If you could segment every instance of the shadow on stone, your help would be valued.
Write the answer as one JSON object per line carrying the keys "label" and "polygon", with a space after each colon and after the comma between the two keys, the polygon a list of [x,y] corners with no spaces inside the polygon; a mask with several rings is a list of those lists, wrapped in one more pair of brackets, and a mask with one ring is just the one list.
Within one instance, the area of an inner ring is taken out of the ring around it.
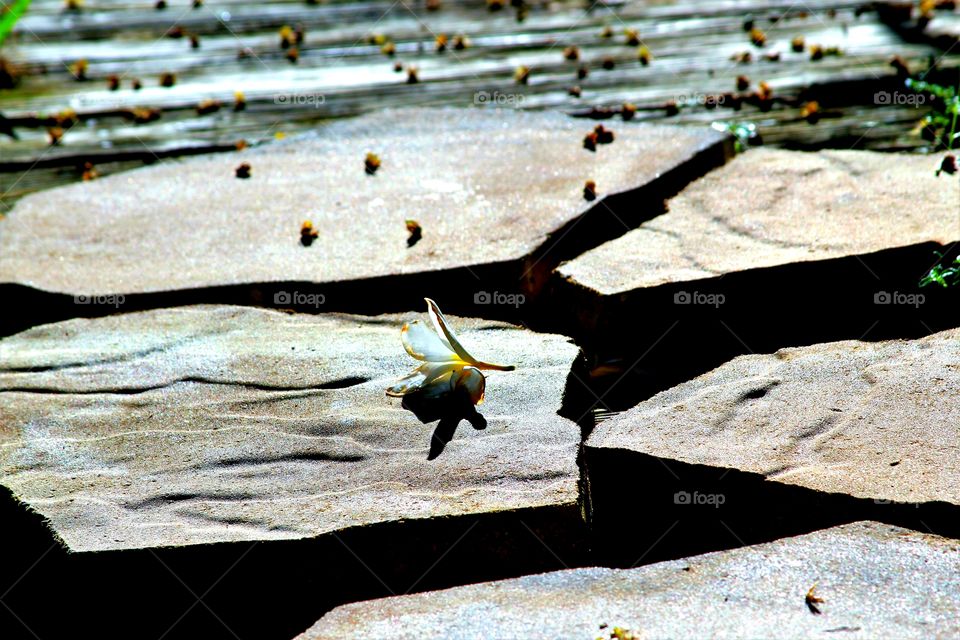
{"label": "shadow on stone", "polygon": [[461,421],[465,420],[478,430],[484,430],[487,425],[486,419],[478,412],[467,394],[462,389],[456,392],[440,395],[430,395],[422,393],[412,393],[403,397],[401,406],[410,411],[424,424],[439,420],[432,436],[428,460],[434,460],[442,454],[447,444],[452,440]]}

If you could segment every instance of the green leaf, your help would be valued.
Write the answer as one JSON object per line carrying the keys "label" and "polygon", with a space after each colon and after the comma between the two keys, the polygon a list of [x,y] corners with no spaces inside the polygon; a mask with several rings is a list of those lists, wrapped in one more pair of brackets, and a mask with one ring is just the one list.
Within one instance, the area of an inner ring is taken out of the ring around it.
{"label": "green leaf", "polygon": [[2,45],[7,36],[11,33],[15,24],[22,16],[26,11],[32,0],[14,0],[13,4],[8,4],[0,0],[3,5],[3,12],[0,16],[0,45]]}

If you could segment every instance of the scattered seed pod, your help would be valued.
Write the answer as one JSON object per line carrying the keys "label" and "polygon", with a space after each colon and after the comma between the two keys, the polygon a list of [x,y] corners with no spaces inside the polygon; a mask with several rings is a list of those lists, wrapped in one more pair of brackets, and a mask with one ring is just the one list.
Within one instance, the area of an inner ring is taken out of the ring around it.
{"label": "scattered seed pod", "polygon": [[50,146],[60,146],[64,133],[64,129],[60,127],[56,126],[47,129],[48,141]]}
{"label": "scattered seed pod", "polygon": [[614,140],[614,135],[613,131],[606,129],[602,124],[598,124],[593,131],[596,135],[596,140],[597,144],[611,144]]}
{"label": "scattered seed pod", "polygon": [[116,75],[110,75],[107,79],[107,85],[109,91],[115,91],[119,90],[120,86],[120,78]]}
{"label": "scattered seed pod", "polygon": [[486,0],[487,7],[490,12],[494,12],[502,10],[505,6],[505,0]]}
{"label": "scattered seed pod", "polygon": [[679,107],[675,101],[671,101],[665,104],[665,111],[667,116],[674,116],[678,114],[680,110]]}
{"label": "scattered seed pod", "polygon": [[416,220],[410,219],[405,219],[405,225],[409,235],[407,242],[408,248],[413,246],[422,239],[423,230],[421,225]]}
{"label": "scattered seed pod", "polygon": [[810,45],[810,60],[815,61],[821,60],[824,56],[824,52],[823,48],[819,45]]}
{"label": "scattered seed pod", "polygon": [[585,137],[583,141],[583,147],[590,151],[596,151],[597,140],[598,136],[595,132],[589,132]]}
{"label": "scattered seed pod", "polygon": [[99,174],[91,162],[85,162],[83,168],[82,176],[81,177],[83,181],[91,181],[99,177]]}
{"label": "scattered seed pod", "polygon": [[601,65],[603,69],[608,70],[613,70],[615,66],[615,62],[614,58],[608,56],[603,58]]}
{"label": "scattered seed pod", "polygon": [[911,74],[908,66],[906,62],[902,57],[898,55],[893,57],[890,62],[890,66],[897,70],[899,76],[907,77]]}
{"label": "scattered seed pod", "polygon": [[648,66],[652,58],[651,52],[647,46],[643,45],[638,48],[637,56],[640,63],[644,66]]}
{"label": "scattered seed pod", "polygon": [[753,28],[750,32],[750,39],[752,44],[757,47],[761,49],[765,45],[767,40],[766,36],[764,32],[758,28]]}
{"label": "scattered seed pod", "polygon": [[749,18],[744,21],[742,25],[743,31],[748,33],[752,31],[755,27],[755,21],[753,18]]}
{"label": "scattered seed pod", "polygon": [[303,246],[308,247],[316,240],[319,234],[317,229],[314,228],[312,223],[309,219],[302,223],[300,231],[300,241]]}
{"label": "scattered seed pod", "polygon": [[143,88],[142,87],[142,83],[139,79],[135,78],[131,80],[131,86],[132,90],[137,91],[138,91]]}
{"label": "scattered seed pod", "polygon": [[407,66],[407,75],[406,84],[414,84],[419,82],[418,68],[414,66]]}
{"label": "scattered seed pod", "polygon": [[621,109],[620,113],[622,120],[627,121],[631,120],[635,117],[637,109],[636,105],[629,103],[624,103]]}
{"label": "scattered seed pod", "polygon": [[608,39],[612,38],[614,34],[613,28],[609,26],[605,26],[599,35],[601,38]]}
{"label": "scattered seed pod", "polygon": [[770,62],[779,62],[781,58],[781,54],[778,50],[778,52],[771,52],[764,54],[764,59]]}
{"label": "scattered seed pod", "polygon": [[247,148],[248,145],[246,140],[245,139],[241,139],[236,142],[234,146],[237,151],[242,151]]}
{"label": "scattered seed pod", "polygon": [[563,51],[563,55],[566,60],[571,61],[575,61],[579,60],[580,56],[580,52],[578,47],[574,46],[567,46]]}
{"label": "scattered seed pod", "polygon": [[752,55],[750,51],[744,51],[733,54],[730,59],[735,62],[739,64],[748,64],[752,62]]}
{"label": "scattered seed pod", "polygon": [[71,12],[79,12],[82,8],[82,0],[65,0],[64,5],[64,11]]}
{"label": "scattered seed pod", "polygon": [[176,25],[167,31],[166,36],[172,39],[181,39],[184,35],[184,31],[181,25]]}
{"label": "scattered seed pod", "polygon": [[744,91],[748,89],[750,85],[750,81],[748,77],[744,75],[739,75],[736,80],[736,87],[738,91]]}
{"label": "scattered seed pod", "polygon": [[792,39],[791,44],[791,48],[793,52],[802,53],[805,49],[805,38],[798,35]]}
{"label": "scattered seed pod", "polygon": [[469,40],[465,35],[460,34],[454,36],[453,43],[453,48],[456,50],[464,50],[468,48],[471,44]]}
{"label": "scattered seed pod", "polygon": [[813,124],[819,121],[820,115],[820,107],[818,101],[808,101],[803,104],[800,111],[800,116],[808,121],[808,123]]}
{"label": "scattered seed pod", "polygon": [[526,4],[522,4],[517,7],[515,16],[516,22],[520,23],[524,22],[529,12],[529,8]]}
{"label": "scattered seed pod", "polygon": [[76,81],[83,81],[87,80],[88,63],[86,59],[79,59],[69,66],[69,70]]}
{"label": "scattered seed pod", "polygon": [[587,180],[584,187],[583,191],[583,195],[584,199],[588,201],[592,201],[596,199],[596,185],[595,181],[591,180]]}
{"label": "scattered seed pod", "polygon": [[384,34],[378,33],[366,36],[366,41],[372,44],[378,45],[382,45],[388,42],[389,38]]}
{"label": "scattered seed pod", "polygon": [[953,154],[947,154],[942,160],[940,167],[937,169],[936,174],[937,178],[943,172],[952,175],[956,174],[960,168],[958,166],[957,157]]}
{"label": "scattered seed pod", "polygon": [[439,11],[441,7],[441,3],[440,0],[426,0],[425,7],[428,12],[432,12]]}
{"label": "scattered seed pod", "polygon": [[365,167],[365,172],[369,175],[374,175],[381,165],[381,162],[377,154],[370,152],[366,154],[364,163]]}
{"label": "scattered seed pod", "polygon": [[302,23],[298,23],[295,28],[293,33],[294,37],[294,43],[298,45],[302,45],[304,41],[305,37],[305,27]]}
{"label": "scattered seed pod", "polygon": [[582,65],[578,67],[577,74],[577,78],[582,80],[586,78],[589,74],[589,70],[586,65]]}
{"label": "scattered seed pod", "polygon": [[209,99],[200,102],[196,108],[196,113],[201,116],[216,112],[220,110],[223,104],[218,100],[213,99]]}
{"label": "scattered seed pod", "polygon": [[448,43],[448,37],[444,34],[438,34],[435,39],[435,48],[437,53],[442,53],[446,50]]}
{"label": "scattered seed pod", "polygon": [[569,87],[567,91],[570,96],[578,98],[581,97],[582,91],[580,85],[576,85]]}
{"label": "scattered seed pod", "polygon": [[639,46],[641,42],[638,31],[634,29],[629,28],[624,31],[626,45],[634,47]]}
{"label": "scattered seed pod", "polygon": [[163,10],[167,8],[167,4],[165,0],[157,0],[154,6],[155,10]]}
{"label": "scattered seed pod", "polygon": [[528,82],[530,74],[530,69],[526,66],[522,65],[516,69],[514,75],[514,79],[517,84],[525,85],[529,83]]}
{"label": "scattered seed pod", "polygon": [[66,109],[57,113],[53,118],[57,126],[65,128],[69,128],[80,122],[76,111],[72,109]]}
{"label": "scattered seed pod", "polygon": [[299,51],[297,47],[292,47],[287,50],[285,57],[292,64],[296,64],[299,59]]}
{"label": "scattered seed pod", "polygon": [[160,110],[156,108],[141,107],[137,107],[132,109],[129,113],[135,124],[143,124],[158,120],[161,116]]}
{"label": "scattered seed pod", "polygon": [[394,63],[393,70],[395,73],[399,73],[403,71],[403,64],[399,61]]}
{"label": "scattered seed pod", "polygon": [[280,48],[285,50],[293,46],[295,37],[293,28],[288,25],[283,25],[279,31],[280,39]]}
{"label": "scattered seed pod", "polygon": [[392,42],[387,42],[382,45],[380,50],[382,54],[392,58],[396,53],[396,45]]}
{"label": "scattered seed pod", "polygon": [[176,77],[174,73],[170,72],[166,72],[161,75],[159,81],[160,86],[168,88],[173,87],[176,83]]}
{"label": "scattered seed pod", "polygon": [[233,109],[235,112],[244,111],[246,108],[246,103],[245,94],[241,91],[236,91],[234,94],[234,102]]}
{"label": "scattered seed pod", "polygon": [[202,7],[203,5],[203,0],[193,0],[192,4],[192,8],[194,9],[198,9]]}
{"label": "scattered seed pod", "polygon": [[247,179],[251,177],[252,169],[250,163],[244,162],[235,168],[235,174],[236,178],[243,179]]}
{"label": "scattered seed pod", "polygon": [[189,37],[190,45],[192,49],[200,49],[200,41],[199,36],[195,34],[191,34]]}

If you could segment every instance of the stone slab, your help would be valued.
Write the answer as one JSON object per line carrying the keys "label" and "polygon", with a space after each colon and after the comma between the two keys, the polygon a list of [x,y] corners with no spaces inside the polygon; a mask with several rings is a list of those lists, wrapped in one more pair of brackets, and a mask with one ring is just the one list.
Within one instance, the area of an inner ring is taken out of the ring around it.
{"label": "stone slab", "polygon": [[516,371],[487,373],[486,402],[478,407],[487,424],[482,431],[463,421],[442,453],[428,461],[435,424],[424,424],[383,391],[417,363],[404,352],[399,338],[402,321],[427,314],[367,317],[330,314],[315,316],[229,306],[196,306],[68,321],[37,327],[0,341],[0,481],[20,500],[45,517],[54,533],[73,551],[128,549],[246,540],[300,539],[374,523],[498,512],[543,506],[576,508],[580,430],[574,422],[558,415],[566,379],[578,349],[563,337],[529,332],[504,323],[450,318],[464,345],[477,357],[514,363]]}
{"label": "stone slab", "polygon": [[[822,637],[867,638],[887,637],[908,638],[954,637],[960,633],[960,601],[955,597],[960,587],[960,545],[955,541],[872,522],[859,522],[797,537],[626,570],[595,568],[561,571],[408,596],[344,605],[330,612],[299,638],[313,640],[353,637],[423,638],[438,637],[506,639],[522,637],[549,638],[609,638],[614,627],[629,629],[639,638],[801,638]],[[824,601],[811,603],[821,612],[817,615],[806,604],[806,594],[816,584],[814,595]]]}

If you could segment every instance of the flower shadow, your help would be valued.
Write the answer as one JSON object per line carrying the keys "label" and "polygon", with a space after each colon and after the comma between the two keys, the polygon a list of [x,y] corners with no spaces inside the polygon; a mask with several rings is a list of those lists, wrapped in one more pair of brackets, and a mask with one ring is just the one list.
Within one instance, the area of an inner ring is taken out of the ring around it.
{"label": "flower shadow", "polygon": [[400,406],[410,411],[424,424],[439,420],[432,435],[430,449],[427,459],[434,460],[442,454],[447,444],[452,440],[461,421],[466,420],[477,430],[486,429],[487,421],[476,409],[468,393],[461,389],[441,394],[416,392],[405,395]]}

